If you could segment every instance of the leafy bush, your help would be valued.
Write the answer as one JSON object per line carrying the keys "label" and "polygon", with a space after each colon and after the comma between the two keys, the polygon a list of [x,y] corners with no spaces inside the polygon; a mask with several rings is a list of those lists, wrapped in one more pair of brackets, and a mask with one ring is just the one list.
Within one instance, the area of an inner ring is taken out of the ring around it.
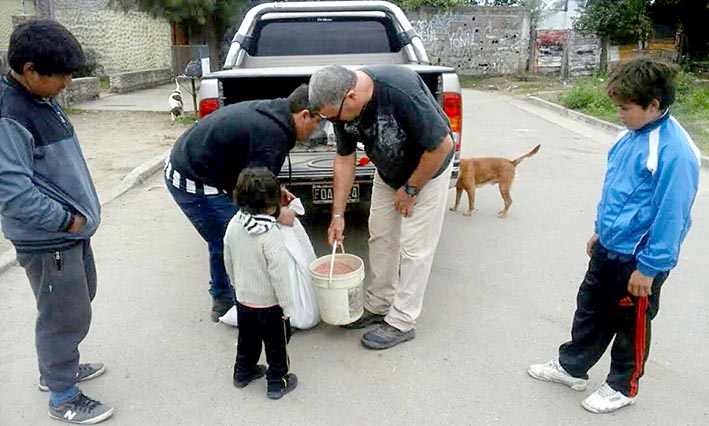
{"label": "leafy bush", "polygon": [[675,76],[676,92],[678,98],[691,92],[692,89],[695,83],[695,77],[692,73],[681,71]]}
{"label": "leafy bush", "polygon": [[706,113],[709,109],[709,86],[694,83],[689,90],[684,93],[679,95],[676,103],[673,108],[676,110],[681,110],[690,114],[695,114]]}
{"label": "leafy bush", "polygon": [[430,7],[438,9],[448,9],[465,3],[464,1],[458,0],[393,0],[393,2],[405,10],[416,10],[423,7]]}
{"label": "leafy bush", "polygon": [[605,89],[607,75],[603,74],[590,79],[583,79],[566,93],[559,96],[559,102],[567,108],[577,110],[582,110],[586,112],[597,112],[602,114],[614,112],[615,108],[613,104],[606,94]]}
{"label": "leafy bush", "polygon": [[586,108],[593,103],[595,98],[597,95],[596,90],[592,87],[588,85],[580,85],[582,86],[577,86],[571,89],[568,93],[560,95],[559,100],[562,105],[567,108],[577,110]]}
{"label": "leafy bush", "polygon": [[93,49],[87,48],[84,52],[86,60],[84,66],[77,71],[72,74],[73,78],[89,77],[93,77],[100,76],[104,74],[104,70],[102,65],[98,63],[98,55]]}

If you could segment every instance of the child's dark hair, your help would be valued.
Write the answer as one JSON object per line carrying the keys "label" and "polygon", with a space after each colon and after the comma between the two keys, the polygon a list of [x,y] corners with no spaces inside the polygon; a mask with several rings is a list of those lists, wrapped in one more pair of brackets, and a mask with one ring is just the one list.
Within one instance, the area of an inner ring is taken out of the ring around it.
{"label": "child's dark hair", "polygon": [[675,80],[676,68],[670,64],[649,58],[642,58],[633,60],[622,65],[612,74],[606,88],[607,94],[613,99],[624,102],[635,103],[645,109],[655,98],[659,101],[661,111],[667,108],[675,101]]}
{"label": "child's dark hair", "polygon": [[11,35],[8,51],[8,61],[10,68],[18,74],[23,74],[25,63],[32,63],[38,74],[45,76],[70,74],[80,69],[85,64],[85,57],[81,45],[71,33],[63,26],[55,21],[47,20],[31,20],[18,25]]}
{"label": "child's dark hair", "polygon": [[243,211],[253,214],[268,214],[271,209],[275,208],[278,210],[280,199],[280,185],[277,179],[269,169],[265,168],[245,168],[239,175],[234,192],[234,201]]}

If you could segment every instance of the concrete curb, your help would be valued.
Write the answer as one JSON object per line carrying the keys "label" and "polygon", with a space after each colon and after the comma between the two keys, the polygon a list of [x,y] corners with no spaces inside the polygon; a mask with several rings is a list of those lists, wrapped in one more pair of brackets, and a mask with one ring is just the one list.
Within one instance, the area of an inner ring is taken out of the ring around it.
{"label": "concrete curb", "polygon": [[106,200],[102,202],[102,206],[107,204],[119,197],[131,189],[143,183],[152,175],[163,168],[166,158],[169,156],[171,149],[167,149],[165,152],[146,161],[135,168],[123,179],[119,185],[108,193]]}
{"label": "concrete curb", "polygon": [[[118,186],[109,192],[105,200],[100,203],[102,207],[108,204],[122,195],[131,189],[141,184],[162,168],[170,152],[168,148],[165,152],[146,161],[135,168],[125,177]],[[3,273],[17,263],[15,250],[12,248],[0,254],[0,274]]]}
{"label": "concrete curb", "polygon": [[[623,127],[570,109],[564,107],[542,99],[532,95],[527,95],[526,100],[534,104],[554,111],[559,114],[593,126],[599,129],[615,133],[619,132]],[[701,158],[701,163],[704,168],[709,168],[709,157],[702,155]]]}

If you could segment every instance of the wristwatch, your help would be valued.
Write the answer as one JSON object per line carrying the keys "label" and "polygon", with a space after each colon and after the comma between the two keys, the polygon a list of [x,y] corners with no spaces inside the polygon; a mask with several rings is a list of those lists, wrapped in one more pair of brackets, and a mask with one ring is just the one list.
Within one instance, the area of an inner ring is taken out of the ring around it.
{"label": "wristwatch", "polygon": [[402,187],[407,195],[413,197],[417,196],[420,190],[417,187],[409,185],[407,181]]}

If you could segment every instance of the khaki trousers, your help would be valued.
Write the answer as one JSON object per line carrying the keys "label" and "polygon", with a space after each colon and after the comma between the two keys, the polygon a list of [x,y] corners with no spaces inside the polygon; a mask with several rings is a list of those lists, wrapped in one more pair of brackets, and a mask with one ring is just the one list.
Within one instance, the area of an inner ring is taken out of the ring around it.
{"label": "khaki trousers", "polygon": [[385,320],[388,324],[402,331],[413,329],[422,310],[424,296],[441,231],[446,208],[446,201],[453,161],[444,173],[426,183],[417,196],[413,216],[404,218],[394,207],[396,190],[384,183],[379,174],[375,174],[372,193],[369,221],[369,265],[372,281],[365,291],[365,308],[372,313],[386,315]]}

